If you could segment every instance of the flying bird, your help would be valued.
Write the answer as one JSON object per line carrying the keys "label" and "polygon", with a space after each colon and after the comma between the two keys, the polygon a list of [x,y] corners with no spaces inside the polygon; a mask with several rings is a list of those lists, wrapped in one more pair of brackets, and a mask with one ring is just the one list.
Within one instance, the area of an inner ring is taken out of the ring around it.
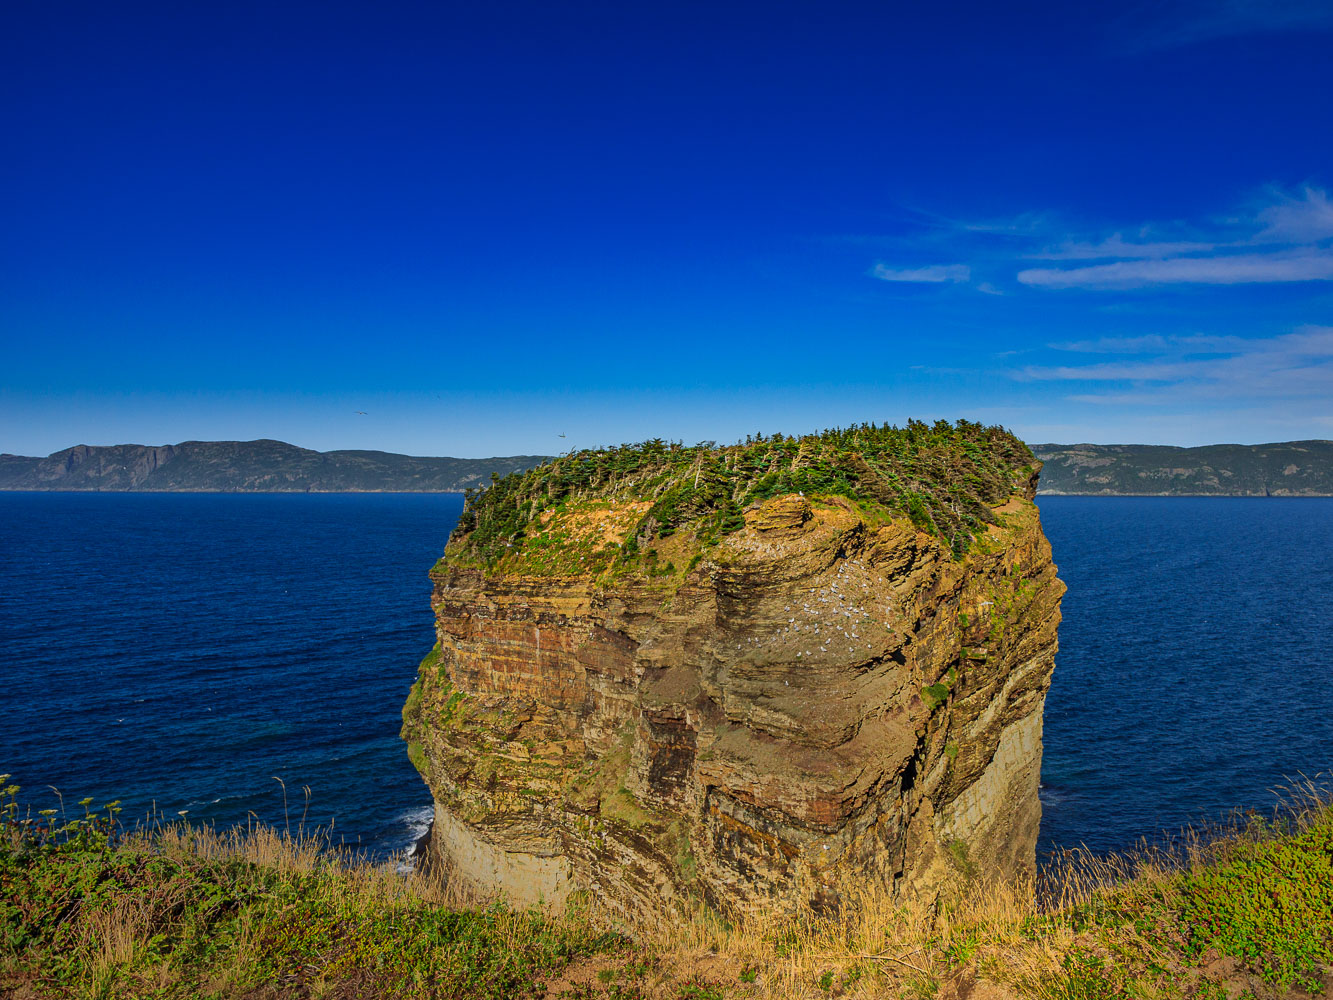
{"label": "flying bird", "polygon": [[354,411],[359,415],[367,415],[366,411],[361,411],[357,410],[359,411]]}
{"label": "flying bird", "polygon": [[565,438],[566,436],[566,434],[562,433],[557,436],[560,438]]}

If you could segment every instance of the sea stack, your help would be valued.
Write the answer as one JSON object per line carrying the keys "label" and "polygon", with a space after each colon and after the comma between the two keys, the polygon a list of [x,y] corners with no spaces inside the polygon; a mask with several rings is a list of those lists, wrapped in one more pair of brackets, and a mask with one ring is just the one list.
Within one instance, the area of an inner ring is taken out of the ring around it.
{"label": "sea stack", "polygon": [[942,421],[903,428],[864,426],[798,438],[761,436],[733,446],[647,444],[573,453],[472,495],[433,575],[438,643],[425,659],[404,710],[403,736],[437,804],[430,850],[463,879],[514,904],[555,906],[583,890],[626,917],[669,916],[701,903],[725,911],[764,906],[833,906],[846,875],[873,880],[900,897],[922,896],[951,879],[984,874],[1015,878],[1034,870],[1043,706],[1053,668],[1062,592],[1033,500],[1040,465],[1024,444],[1000,428]]}

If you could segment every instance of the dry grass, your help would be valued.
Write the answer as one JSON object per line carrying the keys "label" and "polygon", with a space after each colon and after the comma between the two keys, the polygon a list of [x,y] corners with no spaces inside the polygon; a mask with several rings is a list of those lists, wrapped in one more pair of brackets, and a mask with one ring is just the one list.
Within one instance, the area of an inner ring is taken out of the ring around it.
{"label": "dry grass", "polygon": [[330,847],[319,831],[275,829],[257,824],[226,830],[151,821],[127,832],[114,825],[114,813],[61,824],[56,814],[31,823],[6,807],[0,823],[0,996],[185,997],[460,996],[495,999],[534,994],[539,978],[585,955],[619,946],[620,940],[599,930],[586,912],[550,917],[476,904],[443,869],[405,870],[397,859],[383,864]]}
{"label": "dry grass", "polygon": [[[69,856],[119,880],[124,890],[83,899],[43,941],[19,955],[0,953],[0,995],[42,981],[49,996],[109,997],[530,996],[632,1000],[781,1000],[899,998],[910,1000],[1105,1000],[1125,996],[1164,1000],[1293,997],[1317,986],[1333,946],[1333,905],[1324,919],[1327,948],[1284,966],[1266,952],[1241,961],[1214,947],[1191,950],[1184,918],[1194,897],[1225,902],[1236,859],[1283,866],[1314,859],[1304,905],[1330,898],[1319,874],[1320,843],[1333,852],[1333,817],[1321,788],[1311,782],[1295,790],[1277,818],[1239,817],[1232,824],[1184,833],[1175,842],[1113,857],[1069,851],[1036,883],[958,882],[931,898],[904,903],[875,885],[848,878],[839,888],[840,908],[833,916],[771,911],[722,916],[702,909],[684,924],[631,927],[632,941],[599,933],[606,919],[590,904],[560,916],[512,912],[469,896],[442,868],[417,872],[330,849],[324,836],[253,825],[220,831],[177,823],[153,824],[130,833],[114,851]],[[1288,931],[1264,925],[1265,913],[1244,911],[1229,919],[1262,943]],[[2,870],[0,886],[40,918],[44,901],[19,894]],[[0,839],[0,861],[22,846],[8,826]],[[1313,854],[1281,853],[1314,837]],[[31,888],[60,894],[63,883],[37,882]],[[1272,869],[1274,882],[1290,873]]]}
{"label": "dry grass", "polygon": [[322,831],[290,833],[276,828],[256,823],[221,830],[175,822],[136,832],[127,842],[162,852],[167,857],[186,857],[218,863],[241,861],[285,876],[335,874],[338,888],[358,903],[384,905],[408,901],[460,910],[475,907],[482,902],[438,864],[424,870],[411,866],[404,857],[372,862],[366,855],[332,847]]}
{"label": "dry grass", "polygon": [[[1084,849],[1065,852],[1034,882],[978,881],[946,887],[934,898],[905,903],[878,886],[848,879],[840,888],[841,911],[833,917],[773,912],[740,913],[727,920],[702,910],[685,927],[648,929],[637,936],[657,958],[657,972],[638,981],[643,997],[679,997],[682,983],[715,988],[719,995],[782,1000],[817,998],[939,998],[1077,1000],[1131,996],[1149,998],[1302,996],[1290,983],[1266,983],[1263,976],[1211,951],[1194,961],[1181,951],[1180,929],[1169,924],[1181,902],[1181,876],[1213,873],[1242,844],[1264,844],[1333,825],[1327,792],[1321,784],[1307,780],[1289,789],[1284,804],[1271,816],[1243,815],[1213,826],[1188,829],[1169,842],[1140,845],[1136,851],[1106,857]],[[1333,947],[1333,913],[1329,913],[1328,932]]]}
{"label": "dry grass", "polygon": [[840,887],[841,909],[835,916],[755,912],[727,921],[702,911],[686,927],[657,935],[650,941],[669,973],[667,981],[696,978],[722,984],[727,977],[749,996],[779,1000],[814,997],[944,996],[962,980],[974,981],[977,959],[1007,959],[1009,951],[1023,944],[1023,963],[1017,975],[1032,978],[1059,968],[1059,953],[1053,948],[1032,950],[1021,937],[1022,924],[1036,912],[1030,884],[978,883],[947,897],[905,903],[878,886],[849,879]]}

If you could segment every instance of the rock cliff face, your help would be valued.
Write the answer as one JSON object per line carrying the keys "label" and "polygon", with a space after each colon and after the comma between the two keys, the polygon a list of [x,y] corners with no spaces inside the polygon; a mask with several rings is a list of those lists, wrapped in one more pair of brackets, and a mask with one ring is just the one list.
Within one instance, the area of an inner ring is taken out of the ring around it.
{"label": "rock cliff face", "polygon": [[1038,826],[1042,707],[1053,667],[1061,592],[1032,499],[1036,465],[1016,468],[1011,488],[963,543],[946,544],[937,518],[903,515],[856,495],[787,493],[780,486],[739,512],[664,532],[653,498],[626,487],[539,511],[520,535],[524,558],[470,559],[460,534],[433,573],[438,644],[424,662],[404,712],[404,737],[437,803],[431,849],[466,879],[517,904],[559,904],[575,890],[588,890],[627,916],[668,913],[698,899],[722,909],[762,904],[826,906],[835,902],[839,878],[848,872],[879,880],[902,895],[928,893],[944,879],[980,870],[1012,875],[1032,871]]}

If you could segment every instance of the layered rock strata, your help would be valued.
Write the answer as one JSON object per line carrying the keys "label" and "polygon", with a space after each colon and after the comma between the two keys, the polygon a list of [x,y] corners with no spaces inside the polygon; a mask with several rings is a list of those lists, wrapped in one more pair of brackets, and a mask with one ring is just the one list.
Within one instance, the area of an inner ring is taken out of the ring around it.
{"label": "layered rock strata", "polygon": [[[960,556],[911,522],[840,496],[779,495],[744,511],[745,525],[703,549],[685,532],[659,540],[648,569],[618,574],[494,572],[462,560],[443,560],[433,573],[438,644],[423,663],[404,713],[409,752],[436,799],[431,850],[477,887],[519,904],[560,904],[581,889],[627,916],[669,913],[701,901],[716,908],[835,904],[842,875],[868,876],[903,896],[926,894],[947,879],[986,871],[1010,877],[1032,872],[1039,817],[1042,709],[1053,667],[1062,590],[1033,500],[1034,472],[993,515],[994,523]],[[561,520],[565,549],[625,542],[649,504],[613,500],[544,514]]]}

